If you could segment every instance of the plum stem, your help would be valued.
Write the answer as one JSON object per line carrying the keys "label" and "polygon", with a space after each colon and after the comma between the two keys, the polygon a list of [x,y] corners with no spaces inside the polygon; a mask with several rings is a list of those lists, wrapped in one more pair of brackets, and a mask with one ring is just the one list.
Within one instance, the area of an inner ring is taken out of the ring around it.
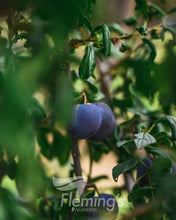
{"label": "plum stem", "polygon": [[88,102],[87,97],[85,91],[83,94],[84,100],[84,104],[87,104]]}
{"label": "plum stem", "polygon": [[96,185],[92,183],[87,183],[86,188],[94,188],[97,193],[100,198],[101,196],[101,195]]}

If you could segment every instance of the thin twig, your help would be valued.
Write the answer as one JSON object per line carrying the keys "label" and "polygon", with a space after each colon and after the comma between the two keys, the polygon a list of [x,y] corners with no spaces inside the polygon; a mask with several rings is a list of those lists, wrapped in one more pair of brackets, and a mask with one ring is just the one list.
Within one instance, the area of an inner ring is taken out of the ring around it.
{"label": "thin twig", "polygon": [[101,197],[101,195],[96,185],[92,183],[87,183],[86,188],[94,188],[96,192],[97,192],[99,197]]}
{"label": "thin twig", "polygon": [[108,84],[103,71],[101,67],[101,60],[100,62],[99,58],[97,58],[97,64],[100,75],[100,78],[102,90],[105,95],[107,99],[111,100],[111,94],[109,90]]}
{"label": "thin twig", "polygon": [[[89,38],[85,39],[73,39],[69,41],[70,45],[75,48],[79,48],[77,47],[87,44],[89,42],[95,42],[99,39],[93,38]],[[141,34],[137,31],[132,33],[131,33],[118,36],[112,37],[111,38],[111,42],[114,44],[116,44],[119,40],[131,37],[132,36],[140,36],[141,38]],[[157,29],[155,30],[161,29],[163,24],[159,24],[155,26],[147,29],[147,32],[150,33],[151,31]]]}

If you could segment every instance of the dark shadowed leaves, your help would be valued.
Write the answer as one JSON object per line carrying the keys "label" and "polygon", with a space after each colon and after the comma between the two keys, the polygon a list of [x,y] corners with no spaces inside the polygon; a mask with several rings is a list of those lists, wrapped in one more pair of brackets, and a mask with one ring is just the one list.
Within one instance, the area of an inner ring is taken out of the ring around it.
{"label": "dark shadowed leaves", "polygon": [[165,158],[171,161],[171,158],[169,154],[157,148],[149,146],[148,146],[145,148],[148,153],[153,153],[151,154],[157,155],[161,157]]}
{"label": "dark shadowed leaves", "polygon": [[106,56],[110,56],[111,50],[111,43],[110,32],[108,26],[106,24],[102,24],[98,26],[95,28],[95,30],[96,32],[101,31],[103,36],[104,52]]}
{"label": "dark shadowed leaves", "polygon": [[38,131],[37,137],[38,143],[41,148],[41,153],[45,156],[50,159],[54,158],[58,158],[60,163],[63,165],[64,164],[67,162],[70,152],[70,146],[69,139],[65,137],[60,133],[56,130],[52,128],[45,127],[41,127]]}
{"label": "dark shadowed leaves", "polygon": [[116,181],[117,183],[118,177],[119,175],[125,172],[131,171],[134,167],[135,168],[138,163],[139,160],[137,159],[131,159],[125,162],[123,162],[119,164],[113,168],[112,173],[114,181]]}
{"label": "dark shadowed leaves", "polygon": [[31,101],[29,104],[28,111],[30,116],[34,122],[36,124],[37,124],[43,120],[45,117],[46,119],[46,113],[43,107],[39,101],[34,97],[33,98],[32,96]]}
{"label": "dark shadowed leaves", "polygon": [[79,67],[79,74],[80,78],[84,79],[88,79],[90,76],[94,76],[94,71],[96,63],[95,60],[95,53],[93,47],[89,46],[87,46],[86,49],[85,54],[83,58]]}
{"label": "dark shadowed leaves", "polygon": [[141,187],[134,190],[130,193],[128,197],[128,201],[131,202],[135,200],[140,199],[140,198],[145,196],[150,193],[155,189],[155,187],[149,186],[143,186],[145,187]]}
{"label": "dark shadowed leaves", "polygon": [[173,140],[176,140],[176,118],[172,116],[168,115],[165,115],[167,116],[162,116],[164,117],[160,118],[158,122],[165,123],[169,125],[171,129],[172,133],[172,136]]}

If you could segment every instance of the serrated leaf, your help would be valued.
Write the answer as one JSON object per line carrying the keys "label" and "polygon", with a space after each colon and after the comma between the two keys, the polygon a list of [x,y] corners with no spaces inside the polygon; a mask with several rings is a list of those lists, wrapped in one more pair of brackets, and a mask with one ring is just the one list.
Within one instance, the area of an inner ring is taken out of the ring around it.
{"label": "serrated leaf", "polygon": [[164,122],[168,123],[171,128],[172,132],[172,137],[175,141],[176,139],[176,118],[172,116],[168,115],[165,115],[167,116],[163,116],[161,119],[160,118],[158,122]]}
{"label": "serrated leaf", "polygon": [[135,200],[139,199],[144,196],[145,196],[149,193],[155,189],[155,187],[149,186],[143,186],[145,187],[141,187],[134,190],[130,193],[128,197],[128,201],[131,202]]}
{"label": "serrated leaf", "polygon": [[117,183],[118,179],[118,176],[123,173],[127,172],[133,169],[137,165],[139,160],[137,159],[131,159],[125,162],[123,162],[114,167],[112,171],[112,175],[115,182],[116,181]]}
{"label": "serrated leaf", "polygon": [[135,143],[137,148],[140,149],[144,148],[145,147],[150,144],[156,143],[156,140],[153,136],[146,132],[142,132],[134,135],[136,138],[134,140]]}
{"label": "serrated leaf", "polygon": [[102,31],[103,36],[104,52],[106,56],[110,56],[111,52],[111,44],[110,31],[107,25],[106,24],[102,24],[98,26],[95,28],[96,33],[98,31]]}
{"label": "serrated leaf", "polygon": [[151,154],[157,155],[161,157],[169,159],[171,161],[170,155],[167,153],[159,149],[154,147],[149,146],[145,148],[148,153],[153,153]]}
{"label": "serrated leaf", "polygon": [[94,70],[96,65],[95,58],[95,53],[93,47],[89,46],[88,47],[87,45],[85,54],[81,62],[79,69],[79,74],[80,78],[84,79],[84,80],[89,78],[90,76],[94,76]]}

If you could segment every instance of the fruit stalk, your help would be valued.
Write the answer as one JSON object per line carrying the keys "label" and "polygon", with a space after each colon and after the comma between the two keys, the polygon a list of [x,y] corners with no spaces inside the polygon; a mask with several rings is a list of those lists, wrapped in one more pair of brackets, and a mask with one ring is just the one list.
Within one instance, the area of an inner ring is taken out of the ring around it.
{"label": "fruit stalk", "polygon": [[72,155],[74,163],[74,167],[75,175],[78,176],[82,176],[82,172],[80,160],[80,153],[78,145],[78,140],[72,137],[71,139],[72,149]]}

